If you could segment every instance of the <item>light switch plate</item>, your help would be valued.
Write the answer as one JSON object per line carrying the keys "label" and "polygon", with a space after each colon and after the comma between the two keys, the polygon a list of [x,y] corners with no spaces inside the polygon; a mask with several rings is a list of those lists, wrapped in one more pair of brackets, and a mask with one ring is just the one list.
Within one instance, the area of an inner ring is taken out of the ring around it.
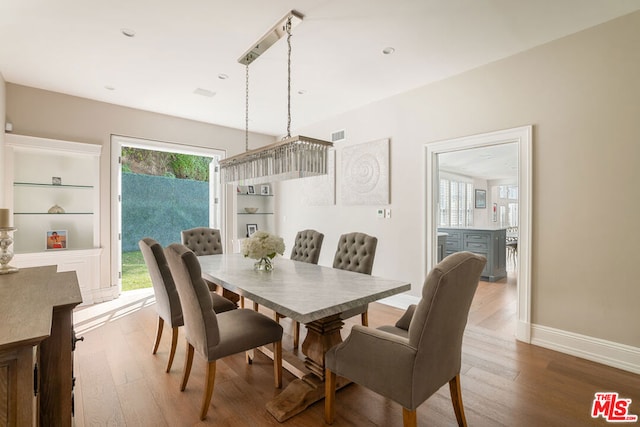
{"label": "light switch plate", "polygon": [[391,210],[392,209],[389,208],[385,209],[385,218],[391,218]]}

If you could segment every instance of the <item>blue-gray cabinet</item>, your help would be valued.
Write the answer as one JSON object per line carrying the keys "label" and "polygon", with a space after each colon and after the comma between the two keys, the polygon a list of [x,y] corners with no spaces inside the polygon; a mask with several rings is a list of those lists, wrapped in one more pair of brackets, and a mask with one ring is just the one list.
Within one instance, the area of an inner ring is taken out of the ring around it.
{"label": "blue-gray cabinet", "polygon": [[468,251],[482,255],[487,258],[487,263],[481,275],[483,280],[496,281],[506,277],[506,229],[473,229],[451,228],[438,228],[438,232],[442,232],[447,233],[445,251],[445,256],[461,251]]}

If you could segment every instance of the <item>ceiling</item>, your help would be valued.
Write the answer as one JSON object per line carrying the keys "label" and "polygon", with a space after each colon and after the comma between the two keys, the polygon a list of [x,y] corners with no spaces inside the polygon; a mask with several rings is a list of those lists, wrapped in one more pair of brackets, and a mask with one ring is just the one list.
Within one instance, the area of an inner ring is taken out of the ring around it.
{"label": "ceiling", "polygon": [[517,180],[518,174],[518,143],[504,143],[485,147],[469,149],[444,153],[438,155],[438,166],[440,171],[444,171],[475,178],[489,180]]}
{"label": "ceiling", "polygon": [[[292,42],[292,130],[497,60],[640,9],[638,0],[333,0],[243,0],[233,1],[201,0],[116,0],[97,2],[82,0],[1,0],[0,5],[0,72],[8,82],[239,129],[245,128],[245,68],[236,60],[291,9],[304,15],[303,22],[294,28]],[[249,130],[274,135],[286,134],[287,105],[286,42],[282,39],[250,66]],[[123,36],[122,29],[134,30],[135,37]],[[381,53],[387,46],[396,49],[390,56]]]}

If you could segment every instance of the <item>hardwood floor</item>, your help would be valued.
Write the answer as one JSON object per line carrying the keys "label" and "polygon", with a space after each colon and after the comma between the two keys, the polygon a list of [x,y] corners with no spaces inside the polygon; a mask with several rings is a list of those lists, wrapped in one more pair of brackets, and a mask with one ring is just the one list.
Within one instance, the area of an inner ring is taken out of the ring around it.
{"label": "hardwood floor", "polygon": [[[186,392],[179,392],[185,349],[182,333],[172,370],[167,374],[165,370],[170,344],[170,330],[166,328],[157,355],[151,355],[157,319],[150,290],[131,292],[115,301],[77,309],[75,315],[76,333],[85,337],[84,342],[79,342],[75,354],[75,374],[77,378],[75,392],[76,426],[324,426],[323,402],[316,403],[304,412],[281,424],[266,411],[265,403],[281,391],[273,388],[272,362],[258,351],[253,365],[246,365],[243,354],[222,359],[218,364],[212,403],[207,419],[201,422],[197,416],[204,385],[205,362],[196,355]],[[462,396],[469,426],[579,426],[608,424],[601,418],[592,420],[590,413],[595,391],[615,391],[625,398],[632,399],[630,413],[640,416],[640,376],[542,348],[518,342],[513,338],[515,325],[515,283],[510,279],[495,283],[481,282],[473,302],[463,345],[463,361],[461,377]],[[355,384],[336,392],[336,426],[402,426],[402,407]],[[456,424],[447,384],[418,408],[418,424],[422,426],[451,426]],[[395,323],[403,311],[381,304],[371,304],[368,321],[372,327]],[[291,319],[282,319],[285,330],[284,349],[292,349]],[[285,370],[283,381],[285,386],[295,378]],[[353,322],[349,321],[342,332],[345,338]],[[260,306],[260,311],[270,316],[271,312]],[[306,329],[301,328],[301,340]]]}

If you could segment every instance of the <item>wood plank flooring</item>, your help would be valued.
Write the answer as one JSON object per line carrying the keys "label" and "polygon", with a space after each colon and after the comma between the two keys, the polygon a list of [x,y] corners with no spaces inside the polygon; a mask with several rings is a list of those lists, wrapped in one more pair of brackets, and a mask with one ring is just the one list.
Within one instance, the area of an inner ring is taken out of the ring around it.
{"label": "wood plank flooring", "polygon": [[[196,355],[186,392],[179,392],[185,350],[184,337],[180,336],[178,349],[171,373],[165,373],[170,341],[170,330],[166,327],[157,355],[151,355],[157,320],[150,291],[135,291],[115,301],[76,309],[75,316],[76,332],[86,338],[79,342],[75,354],[75,374],[77,378],[75,392],[76,426],[324,426],[323,402],[316,403],[304,412],[281,424],[266,411],[264,404],[281,391],[273,388],[272,362],[258,351],[253,365],[247,365],[242,354],[219,360],[212,403],[206,420],[201,422],[197,416],[204,385],[205,362]],[[617,391],[621,397],[632,399],[631,414],[640,415],[640,376],[542,348],[518,342],[513,338],[515,327],[515,282],[511,278],[495,283],[481,282],[473,302],[463,346],[462,395],[469,426],[600,426],[608,424],[601,418],[592,420],[590,413],[595,391]],[[336,426],[402,426],[401,406],[353,383],[336,393]],[[451,426],[457,424],[446,385],[418,408],[418,424],[422,426]],[[370,327],[395,323],[403,311],[381,304],[371,304],[369,315]],[[292,350],[291,319],[282,319],[281,323],[285,329],[284,350]],[[285,370],[283,381],[285,386],[295,378]],[[345,326],[343,337],[347,335],[355,319]],[[271,312],[261,307],[260,311],[270,316]],[[306,329],[301,328],[301,340]]]}

